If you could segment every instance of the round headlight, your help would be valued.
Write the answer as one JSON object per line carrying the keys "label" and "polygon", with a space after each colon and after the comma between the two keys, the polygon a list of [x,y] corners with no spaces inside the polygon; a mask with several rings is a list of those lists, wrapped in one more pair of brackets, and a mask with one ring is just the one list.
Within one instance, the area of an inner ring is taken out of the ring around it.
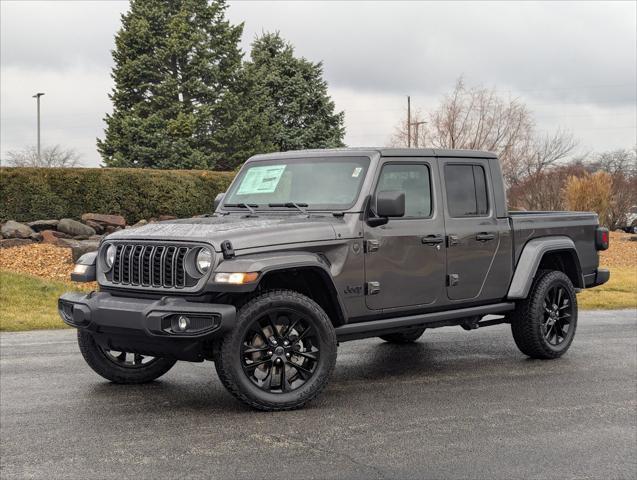
{"label": "round headlight", "polygon": [[115,259],[117,248],[116,246],[111,244],[112,245],[109,245],[106,251],[105,257],[104,257],[107,269],[113,268],[112,267],[115,260]]}
{"label": "round headlight", "polygon": [[196,265],[198,270],[201,274],[205,274],[210,270],[212,263],[212,253],[207,248],[202,248],[198,253],[196,259]]}

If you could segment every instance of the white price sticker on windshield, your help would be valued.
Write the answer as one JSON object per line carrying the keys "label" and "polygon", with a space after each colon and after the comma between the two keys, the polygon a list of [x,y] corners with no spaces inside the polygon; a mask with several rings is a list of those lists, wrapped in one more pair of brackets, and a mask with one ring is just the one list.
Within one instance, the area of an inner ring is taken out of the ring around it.
{"label": "white price sticker on windshield", "polygon": [[268,166],[256,166],[248,169],[241,183],[237,192],[238,195],[272,193],[276,190],[280,179],[287,165],[270,165]]}

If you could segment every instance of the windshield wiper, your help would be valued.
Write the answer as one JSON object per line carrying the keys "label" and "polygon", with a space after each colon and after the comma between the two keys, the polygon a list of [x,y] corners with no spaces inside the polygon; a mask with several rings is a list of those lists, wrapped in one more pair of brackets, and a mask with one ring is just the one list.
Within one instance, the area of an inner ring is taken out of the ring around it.
{"label": "windshield wiper", "polygon": [[255,215],[256,213],[255,207],[256,208],[258,208],[258,204],[237,203],[233,203],[235,204],[225,204],[222,206],[226,207],[230,207],[243,208],[248,209],[251,215]]}
{"label": "windshield wiper", "polygon": [[306,203],[284,202],[286,203],[269,203],[268,206],[271,207],[276,207],[295,208],[297,209],[304,214],[308,214],[307,210],[303,207],[308,207],[308,204]]}

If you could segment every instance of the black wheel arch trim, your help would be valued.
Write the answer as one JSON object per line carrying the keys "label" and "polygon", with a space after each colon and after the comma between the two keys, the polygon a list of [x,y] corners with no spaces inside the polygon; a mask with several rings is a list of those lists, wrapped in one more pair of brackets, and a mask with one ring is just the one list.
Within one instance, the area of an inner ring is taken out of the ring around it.
{"label": "black wheel arch trim", "polygon": [[[248,293],[256,291],[271,274],[289,271],[295,271],[310,269],[318,273],[331,298],[335,303],[339,317],[338,324],[346,323],[347,319],[345,306],[333,280],[330,263],[324,255],[308,252],[273,252],[241,256],[221,262],[210,279],[207,289],[219,292],[240,293]],[[243,285],[233,285],[214,283],[214,273],[232,273],[234,272],[259,272],[259,276],[256,282]]]}
{"label": "black wheel arch trim", "polygon": [[518,299],[523,299],[527,297],[531,288],[533,281],[543,258],[547,253],[560,252],[564,252],[572,256],[577,272],[575,280],[573,283],[575,288],[585,288],[584,278],[582,274],[581,265],[575,244],[569,237],[563,236],[550,236],[533,239],[526,243],[521,254],[518,262],[508,291],[507,298],[511,300]]}

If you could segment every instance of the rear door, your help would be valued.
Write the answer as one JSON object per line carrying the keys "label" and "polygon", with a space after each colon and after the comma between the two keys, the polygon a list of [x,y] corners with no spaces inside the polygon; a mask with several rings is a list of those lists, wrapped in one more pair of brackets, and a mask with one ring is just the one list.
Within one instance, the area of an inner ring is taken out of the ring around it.
{"label": "rear door", "polygon": [[500,241],[500,233],[507,225],[496,218],[488,159],[440,159],[439,166],[442,180],[445,203],[445,216],[447,252],[446,258],[447,272],[447,297],[451,300],[486,300],[485,295],[489,296],[489,288],[483,293],[486,279],[493,268]]}
{"label": "rear door", "polygon": [[386,225],[375,227],[365,226],[365,268],[367,287],[366,303],[369,308],[374,310],[435,304],[444,293],[444,217],[441,207],[434,202],[434,198],[440,198],[438,177],[435,159],[388,158],[382,162],[371,203],[379,191],[401,191],[405,193],[406,212],[403,218],[391,218]]}

